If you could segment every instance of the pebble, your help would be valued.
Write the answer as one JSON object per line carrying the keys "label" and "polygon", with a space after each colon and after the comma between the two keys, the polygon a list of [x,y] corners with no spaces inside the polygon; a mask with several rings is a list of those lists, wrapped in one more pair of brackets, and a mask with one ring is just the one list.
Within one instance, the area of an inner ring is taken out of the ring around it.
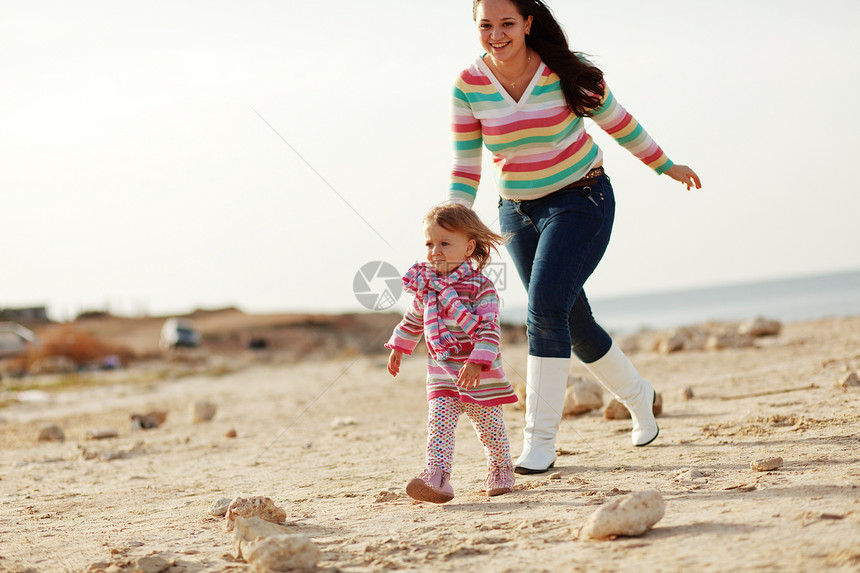
{"label": "pebble", "polygon": [[594,513],[590,517],[580,533],[582,538],[602,539],[613,538],[619,536],[638,536],[643,534],[654,526],[665,514],[665,504],[661,494],[657,491],[652,489],[629,494],[611,501],[602,506]]}
{"label": "pebble", "polygon": [[38,437],[38,441],[52,441],[63,442],[65,439],[65,435],[61,427],[56,424],[44,424],[40,430]]}
{"label": "pebble", "polygon": [[750,464],[750,468],[756,471],[771,471],[783,466],[784,462],[782,457],[777,456],[751,461]]}
{"label": "pebble", "polygon": [[167,413],[162,411],[152,411],[145,414],[131,414],[130,418],[132,422],[132,429],[150,429],[157,428],[165,422],[167,417]]}
{"label": "pebble", "polygon": [[682,389],[682,398],[685,400],[690,400],[694,398],[694,392],[692,388],[693,387],[688,386]]}
{"label": "pebble", "polygon": [[117,430],[113,428],[103,427],[105,428],[97,428],[88,430],[85,434],[85,438],[89,440],[99,440],[103,439],[116,438],[119,434]]}
{"label": "pebble", "polygon": [[841,380],[836,386],[843,388],[854,387],[860,386],[860,378],[856,371],[852,371]]}
{"label": "pebble", "polygon": [[350,417],[338,417],[333,420],[330,425],[331,429],[335,429],[347,426],[356,425],[358,422],[356,418]]}
{"label": "pebble", "polygon": [[235,429],[231,428],[225,433],[225,437],[230,438],[236,438],[237,436],[237,432]]}
{"label": "pebble", "polygon": [[395,491],[388,489],[386,490],[382,490],[375,496],[374,502],[377,503],[393,501],[399,498],[399,494]]}
{"label": "pebble", "polygon": [[209,402],[201,400],[192,402],[189,406],[189,411],[191,422],[196,423],[206,422],[213,419],[217,411],[217,407],[213,404]]}
{"label": "pebble", "polygon": [[208,512],[211,516],[221,517],[225,516],[227,512],[232,499],[227,497],[223,497],[217,500],[210,508]]}

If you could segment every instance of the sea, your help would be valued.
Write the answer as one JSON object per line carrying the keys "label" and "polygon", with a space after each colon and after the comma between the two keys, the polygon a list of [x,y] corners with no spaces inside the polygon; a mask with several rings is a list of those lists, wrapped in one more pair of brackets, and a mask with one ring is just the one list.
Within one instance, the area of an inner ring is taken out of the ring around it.
{"label": "sea", "polygon": [[[695,325],[710,321],[732,322],[746,320],[758,316],[783,322],[790,322],[860,315],[860,270],[854,271],[683,290],[607,298],[589,299],[596,319],[611,334],[627,334],[644,330],[656,330]],[[503,323],[520,324],[526,320],[526,308],[503,308],[500,317]]]}

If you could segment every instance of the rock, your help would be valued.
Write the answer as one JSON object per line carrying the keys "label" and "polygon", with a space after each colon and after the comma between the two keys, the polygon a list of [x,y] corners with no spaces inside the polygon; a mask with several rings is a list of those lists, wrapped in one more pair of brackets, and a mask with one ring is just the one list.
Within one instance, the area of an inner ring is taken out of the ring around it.
{"label": "rock", "polygon": [[852,371],[839,382],[837,386],[842,388],[855,387],[860,386],[860,378],[856,372]]}
{"label": "rock", "polygon": [[225,527],[226,531],[232,531],[234,526],[234,522],[237,517],[258,517],[266,521],[274,523],[283,523],[286,518],[286,512],[282,509],[277,507],[271,498],[259,496],[253,496],[248,498],[236,497],[230,504],[226,513],[226,520]]}
{"label": "rock", "polygon": [[189,409],[190,418],[192,423],[199,423],[209,421],[213,419],[217,411],[217,407],[213,404],[206,401],[198,400],[200,401],[195,401],[190,404]]}
{"label": "rock", "polygon": [[64,432],[60,426],[56,424],[46,424],[41,427],[38,437],[38,441],[52,441],[63,442],[65,438]]}
{"label": "rock", "polygon": [[352,417],[338,417],[333,420],[330,425],[331,428],[334,429],[340,428],[346,426],[355,425],[358,423],[356,419]]}
{"label": "rock", "polygon": [[782,457],[777,456],[751,461],[750,464],[750,468],[756,471],[770,471],[782,467],[784,463]]}
{"label": "rock", "polygon": [[99,440],[103,439],[116,438],[119,434],[117,430],[113,428],[103,427],[105,428],[97,428],[88,430],[85,434],[85,438],[89,440]]}
{"label": "rock", "polygon": [[665,514],[665,504],[660,493],[654,489],[632,493],[611,501],[600,507],[589,519],[580,534],[583,538],[604,539],[619,536],[637,536],[643,534],[654,526]]}
{"label": "rock", "polygon": [[683,350],[684,346],[685,338],[683,334],[675,331],[669,333],[663,338],[658,341],[656,351],[662,354],[667,354],[678,351]]}
{"label": "rock", "polygon": [[167,413],[162,411],[152,411],[145,414],[131,414],[130,418],[134,429],[150,429],[157,428],[165,422],[167,417]]}
{"label": "rock", "polygon": [[243,559],[260,571],[314,571],[321,555],[320,549],[303,534],[292,534],[284,527],[270,523],[256,517],[247,518],[237,517],[233,537],[233,546],[237,557]]}
{"label": "rock", "polygon": [[[625,406],[616,399],[614,397],[609,403],[604,411],[604,419],[631,419],[631,415]],[[655,417],[662,415],[662,394],[658,392],[656,394],[654,403],[652,409]]]}
{"label": "rock", "polygon": [[685,400],[690,400],[694,398],[694,393],[692,387],[688,386],[682,389],[682,398]]}
{"label": "rock", "polygon": [[584,379],[574,378],[568,380],[564,403],[563,415],[567,416],[578,415],[590,411],[600,409],[603,405],[603,390],[600,385],[592,381]]}
{"label": "rock", "polygon": [[744,322],[738,326],[737,333],[743,336],[750,336],[756,338],[766,336],[773,336],[778,335],[781,331],[782,326],[779,321],[766,319],[760,316],[758,316]]}
{"label": "rock", "polygon": [[712,472],[706,470],[705,472],[692,468],[683,471],[673,478],[673,482],[682,483],[707,483],[706,476],[710,476]]}
{"label": "rock", "polygon": [[744,348],[754,346],[754,338],[749,335],[734,333],[719,333],[708,336],[705,347],[709,350],[719,350],[729,348]]}
{"label": "rock", "polygon": [[549,475],[547,479],[552,480],[561,480],[562,476],[561,472],[554,472],[553,474]]}
{"label": "rock", "polygon": [[212,504],[208,512],[211,516],[221,517],[225,516],[227,512],[232,499],[227,497],[222,497]]}
{"label": "rock", "polygon": [[225,437],[230,438],[236,438],[237,436],[237,432],[235,429],[231,428],[225,433]]}
{"label": "rock", "polygon": [[707,337],[707,333],[699,328],[682,327],[670,330],[657,340],[655,350],[660,353],[665,354],[683,350],[700,350],[704,348]]}
{"label": "rock", "polygon": [[374,500],[375,503],[379,503],[393,501],[400,497],[398,493],[392,490],[381,490],[376,496]]}
{"label": "rock", "polygon": [[138,559],[136,565],[135,573],[161,573],[172,567],[175,563],[175,559],[170,559],[158,554],[146,556]]}

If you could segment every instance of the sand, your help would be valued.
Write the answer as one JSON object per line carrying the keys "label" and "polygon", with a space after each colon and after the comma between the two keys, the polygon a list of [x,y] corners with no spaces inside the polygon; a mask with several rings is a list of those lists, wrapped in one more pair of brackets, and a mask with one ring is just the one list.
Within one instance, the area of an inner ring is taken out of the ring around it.
{"label": "sand", "polygon": [[[0,409],[0,571],[133,571],[145,556],[159,555],[176,572],[252,571],[251,566],[234,558],[222,518],[209,515],[209,507],[221,497],[268,496],[286,511],[289,530],[307,534],[321,549],[320,571],[370,572],[388,570],[445,571],[860,571],[860,387],[836,388],[849,372],[860,370],[860,317],[787,324],[779,336],[759,340],[755,348],[681,352],[665,355],[643,350],[630,356],[664,396],[659,438],[644,449],[629,446],[630,420],[605,420],[598,411],[562,420],[557,466],[550,474],[518,477],[514,493],[488,499],[481,490],[485,472],[484,454],[466,418],[461,418],[452,480],[457,497],[445,506],[416,502],[405,496],[404,484],[422,469],[425,438],[424,359],[407,358],[397,380],[387,375],[383,354],[301,362],[191,371],[182,376],[144,371],[112,373],[98,384],[34,395]],[[662,492],[666,515],[644,536],[583,542],[577,534],[590,515],[603,503],[625,493],[649,489]],[[525,373],[526,348],[519,342],[502,348],[508,376],[517,383]],[[167,422],[152,430],[132,430],[128,416],[155,409],[168,412]],[[193,424],[187,412],[190,402],[206,399],[219,407],[213,421]],[[522,443],[523,412],[508,408],[505,415],[514,454]],[[58,423],[67,435],[64,442],[36,442],[41,425]],[[772,471],[752,471],[750,461],[779,456],[784,465]],[[119,429],[117,439],[85,440],[86,430],[107,427]],[[587,375],[578,365],[571,374]]]}

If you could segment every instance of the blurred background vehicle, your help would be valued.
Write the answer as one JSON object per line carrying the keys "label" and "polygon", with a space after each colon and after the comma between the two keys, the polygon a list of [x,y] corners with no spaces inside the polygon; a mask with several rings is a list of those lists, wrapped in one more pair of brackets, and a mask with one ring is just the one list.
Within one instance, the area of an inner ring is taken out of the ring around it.
{"label": "blurred background vehicle", "polygon": [[201,339],[200,335],[194,327],[192,321],[188,319],[176,318],[169,318],[165,322],[162,328],[160,337],[159,346],[163,349],[167,350],[182,347],[195,347],[199,346]]}

